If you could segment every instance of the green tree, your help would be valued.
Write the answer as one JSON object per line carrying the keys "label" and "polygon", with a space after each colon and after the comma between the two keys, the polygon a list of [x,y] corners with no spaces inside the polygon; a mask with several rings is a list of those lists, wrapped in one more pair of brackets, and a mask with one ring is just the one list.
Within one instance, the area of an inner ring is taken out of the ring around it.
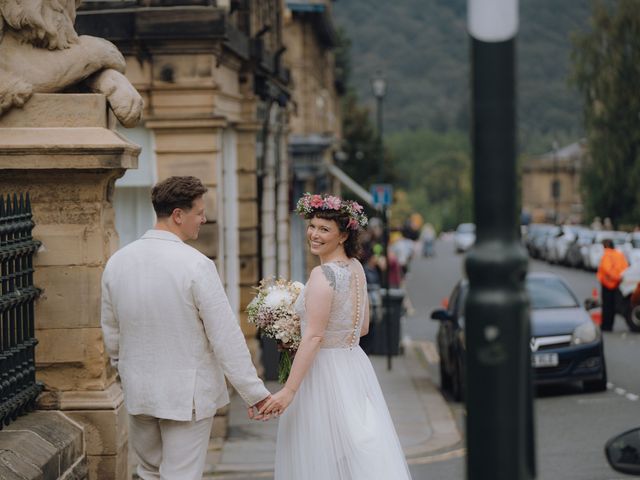
{"label": "green tree", "polygon": [[342,100],[343,124],[343,149],[346,154],[346,161],[343,168],[346,173],[367,188],[373,183],[379,180],[380,164],[380,151],[377,133],[370,120],[370,113],[368,109],[358,103],[357,95],[352,89]]}
{"label": "green tree", "polygon": [[390,135],[387,142],[392,155],[394,168],[398,179],[397,186],[407,191],[409,202],[424,218],[438,229],[452,230],[459,223],[472,220],[471,168],[470,149],[467,135],[460,132],[441,133],[423,129],[413,132],[401,132]]}
{"label": "green tree", "polygon": [[582,187],[587,216],[610,217],[615,225],[640,223],[640,13],[639,2],[635,0],[621,0],[611,7],[600,1],[594,4],[591,19],[592,30],[574,35],[572,57],[573,65],[572,80],[578,88],[584,100],[584,121],[590,153],[590,159],[582,173]]}
{"label": "green tree", "polygon": [[[351,42],[343,29],[338,29],[338,44],[335,51],[336,73],[337,82],[343,90],[342,106],[343,150],[346,154],[346,158],[342,167],[347,174],[367,188],[373,183],[380,181],[380,161],[381,151],[378,133],[371,120],[371,112],[367,107],[360,104],[357,93],[351,84],[351,58],[350,54]],[[385,151],[384,156],[386,180],[392,182],[395,178],[391,169],[391,159],[389,153]]]}

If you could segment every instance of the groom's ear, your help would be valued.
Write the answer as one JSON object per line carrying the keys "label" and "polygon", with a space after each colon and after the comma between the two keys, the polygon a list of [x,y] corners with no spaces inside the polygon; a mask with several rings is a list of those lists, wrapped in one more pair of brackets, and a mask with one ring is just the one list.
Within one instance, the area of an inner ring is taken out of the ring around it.
{"label": "groom's ear", "polygon": [[183,218],[184,212],[183,210],[179,208],[175,208],[172,212],[170,216],[171,220],[177,225],[181,225],[183,222]]}

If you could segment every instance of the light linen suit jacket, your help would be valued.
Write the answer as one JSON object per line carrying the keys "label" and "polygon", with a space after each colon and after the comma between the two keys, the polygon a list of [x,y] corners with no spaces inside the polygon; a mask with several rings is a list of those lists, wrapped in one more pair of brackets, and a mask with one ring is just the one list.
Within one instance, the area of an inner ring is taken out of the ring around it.
{"label": "light linen suit jacket", "polygon": [[194,248],[186,244],[172,233],[154,229],[146,232],[141,238],[118,251],[109,259],[102,277],[102,304],[101,321],[106,349],[122,380],[126,408],[131,415],[145,414],[159,418],[186,421],[214,416],[216,410],[229,402],[225,375],[249,406],[270,395],[258,377],[240,328],[229,304],[214,263]]}

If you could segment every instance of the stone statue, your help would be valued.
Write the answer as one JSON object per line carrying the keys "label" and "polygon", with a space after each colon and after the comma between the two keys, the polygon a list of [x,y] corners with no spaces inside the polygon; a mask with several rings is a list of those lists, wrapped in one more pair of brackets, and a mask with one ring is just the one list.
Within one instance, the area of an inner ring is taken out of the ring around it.
{"label": "stone statue", "polygon": [[143,104],[142,98],[124,75],[125,59],[113,44],[103,39],[90,36],[78,36],[74,28],[76,9],[82,0],[0,0],[0,115],[14,107],[20,107],[35,93],[47,93],[60,92],[71,89],[81,84],[92,91],[104,94],[117,118],[126,127],[135,126],[141,117]]}

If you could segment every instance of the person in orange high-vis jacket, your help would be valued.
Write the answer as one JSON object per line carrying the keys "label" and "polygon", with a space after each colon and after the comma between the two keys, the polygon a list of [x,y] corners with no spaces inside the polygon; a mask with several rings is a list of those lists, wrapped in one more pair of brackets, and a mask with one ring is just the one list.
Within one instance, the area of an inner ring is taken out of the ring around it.
{"label": "person in orange high-vis jacket", "polygon": [[603,239],[604,253],[598,268],[597,277],[601,285],[602,311],[602,320],[601,331],[612,331],[615,315],[615,310],[617,291],[622,278],[622,274],[628,265],[623,253],[615,249],[611,239]]}

